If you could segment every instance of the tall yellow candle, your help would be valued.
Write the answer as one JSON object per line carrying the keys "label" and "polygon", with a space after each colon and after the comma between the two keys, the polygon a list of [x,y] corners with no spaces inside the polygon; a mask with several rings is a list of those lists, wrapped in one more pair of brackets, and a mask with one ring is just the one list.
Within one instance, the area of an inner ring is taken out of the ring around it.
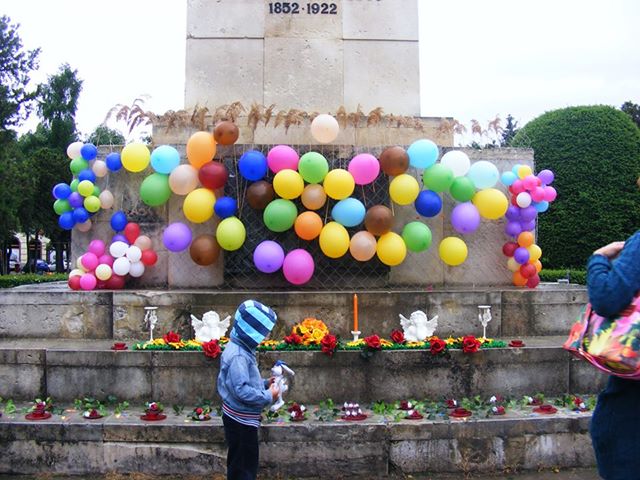
{"label": "tall yellow candle", "polygon": [[357,294],[354,294],[353,299],[353,330],[355,331],[359,331],[358,328],[358,299]]}

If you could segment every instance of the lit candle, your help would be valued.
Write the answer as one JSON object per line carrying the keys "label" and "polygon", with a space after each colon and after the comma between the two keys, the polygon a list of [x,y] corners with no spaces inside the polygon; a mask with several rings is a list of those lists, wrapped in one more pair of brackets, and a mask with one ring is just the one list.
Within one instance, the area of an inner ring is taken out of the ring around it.
{"label": "lit candle", "polygon": [[357,332],[358,331],[358,299],[357,294],[354,294],[353,299],[353,317],[354,315],[353,322],[353,330]]}

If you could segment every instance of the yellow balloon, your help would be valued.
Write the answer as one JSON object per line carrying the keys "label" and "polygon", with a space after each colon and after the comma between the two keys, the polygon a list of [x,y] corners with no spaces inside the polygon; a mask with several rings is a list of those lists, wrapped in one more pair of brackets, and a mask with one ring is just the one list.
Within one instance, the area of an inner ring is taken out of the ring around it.
{"label": "yellow balloon", "polygon": [[290,169],[283,169],[276,174],[273,180],[273,187],[275,191],[280,197],[290,200],[297,198],[301,195],[304,189],[304,180],[298,172]]}
{"label": "yellow balloon", "polygon": [[506,213],[509,203],[505,195],[500,190],[489,188],[477,192],[472,199],[473,204],[476,206],[481,216],[488,219],[493,220],[500,218]]}
{"label": "yellow balloon", "polygon": [[91,195],[93,195],[92,194],[94,190],[94,184],[89,180],[84,180],[79,183],[77,189],[79,194],[80,193],[83,197],[87,197]]}
{"label": "yellow balloon", "polygon": [[326,194],[333,199],[340,200],[347,198],[353,193],[355,186],[355,182],[353,177],[347,170],[341,169],[335,169],[328,172],[324,179],[323,184]]}
{"label": "yellow balloon", "polygon": [[466,260],[468,253],[467,247],[464,241],[456,237],[446,237],[441,242],[439,246],[439,253],[440,257],[447,265],[454,266],[460,265]]}
{"label": "yellow balloon", "polygon": [[379,237],[377,245],[376,253],[381,262],[389,266],[396,266],[403,262],[407,253],[406,245],[401,236],[394,232],[388,232]]}
{"label": "yellow balloon", "polygon": [[519,179],[523,179],[528,176],[532,174],[532,168],[529,166],[525,165],[521,165],[517,170]]}
{"label": "yellow balloon", "polygon": [[395,177],[391,182],[389,187],[391,199],[396,203],[400,205],[409,205],[415,201],[420,191],[420,187],[417,180],[412,176],[408,174],[402,174]]}
{"label": "yellow balloon", "polygon": [[106,264],[101,264],[96,267],[95,272],[95,276],[100,280],[105,281],[112,277],[112,270],[110,266]]}
{"label": "yellow balloon", "polygon": [[344,226],[336,222],[330,222],[323,227],[319,237],[319,242],[321,250],[327,257],[334,258],[340,258],[349,250],[350,238],[348,233]]}
{"label": "yellow balloon", "polygon": [[204,188],[199,188],[189,193],[186,197],[183,204],[183,211],[186,218],[194,223],[202,223],[208,220],[213,216],[214,210],[213,210],[216,199],[214,194],[211,190]]}
{"label": "yellow balloon", "polygon": [[124,147],[121,153],[121,158],[122,166],[127,170],[134,173],[143,171],[148,165],[150,161],[150,152],[147,146],[142,143],[131,143]]}
{"label": "yellow balloon", "polygon": [[516,261],[514,257],[509,257],[507,264],[508,269],[512,272],[515,272],[520,270],[521,265]]}
{"label": "yellow balloon", "polygon": [[540,247],[536,244],[533,244],[526,248],[529,252],[530,257],[529,258],[529,262],[532,263],[536,261],[541,257],[542,253],[542,251]]}

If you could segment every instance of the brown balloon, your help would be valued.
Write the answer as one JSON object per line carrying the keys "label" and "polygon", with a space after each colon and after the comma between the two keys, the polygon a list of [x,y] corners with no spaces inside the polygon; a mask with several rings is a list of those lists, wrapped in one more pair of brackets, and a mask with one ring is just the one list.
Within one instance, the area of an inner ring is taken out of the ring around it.
{"label": "brown balloon", "polygon": [[246,197],[249,204],[253,209],[262,210],[274,199],[275,193],[272,184],[262,180],[250,185],[247,190]]}
{"label": "brown balloon", "polygon": [[239,136],[239,129],[233,122],[229,121],[224,121],[217,123],[214,129],[214,138],[217,143],[223,145],[230,145],[234,144],[237,140]]}
{"label": "brown balloon", "polygon": [[396,176],[406,172],[409,166],[409,158],[407,152],[402,147],[396,146],[385,148],[385,150],[381,153],[379,160],[383,172],[390,176]]}
{"label": "brown balloon", "polygon": [[390,231],[394,222],[394,215],[388,207],[381,205],[377,205],[370,208],[365,215],[365,229],[375,236],[380,236]]}
{"label": "brown balloon", "polygon": [[203,234],[196,237],[192,242],[190,248],[190,256],[195,263],[202,266],[207,266],[216,262],[220,253],[220,247],[215,237],[208,234]]}

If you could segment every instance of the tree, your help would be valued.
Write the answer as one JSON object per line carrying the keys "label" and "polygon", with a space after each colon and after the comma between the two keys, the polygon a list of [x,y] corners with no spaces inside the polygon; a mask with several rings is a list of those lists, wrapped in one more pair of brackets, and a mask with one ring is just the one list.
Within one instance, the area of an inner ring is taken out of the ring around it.
{"label": "tree", "polygon": [[518,122],[514,120],[513,116],[510,114],[508,114],[506,119],[507,123],[505,127],[502,131],[502,135],[500,145],[502,147],[507,147],[511,146],[511,142],[512,140],[519,130],[518,126]]}
{"label": "tree", "polygon": [[513,146],[533,147],[537,171],[550,168],[555,174],[554,186],[558,192],[558,197],[548,211],[539,216],[538,241],[543,251],[543,264],[550,268],[578,267],[583,268],[589,256],[596,248],[616,240],[624,240],[640,226],[640,196],[636,182],[640,169],[640,131],[626,113],[609,106],[587,106],[566,108],[548,112],[530,122],[517,133],[512,142]]}
{"label": "tree", "polygon": [[126,142],[124,137],[119,131],[110,128],[103,124],[104,125],[99,125],[89,137],[87,142],[91,143],[95,145],[124,145]]}
{"label": "tree", "polygon": [[640,128],[640,105],[627,101],[621,106],[621,110],[629,115],[632,119],[635,124]]}

